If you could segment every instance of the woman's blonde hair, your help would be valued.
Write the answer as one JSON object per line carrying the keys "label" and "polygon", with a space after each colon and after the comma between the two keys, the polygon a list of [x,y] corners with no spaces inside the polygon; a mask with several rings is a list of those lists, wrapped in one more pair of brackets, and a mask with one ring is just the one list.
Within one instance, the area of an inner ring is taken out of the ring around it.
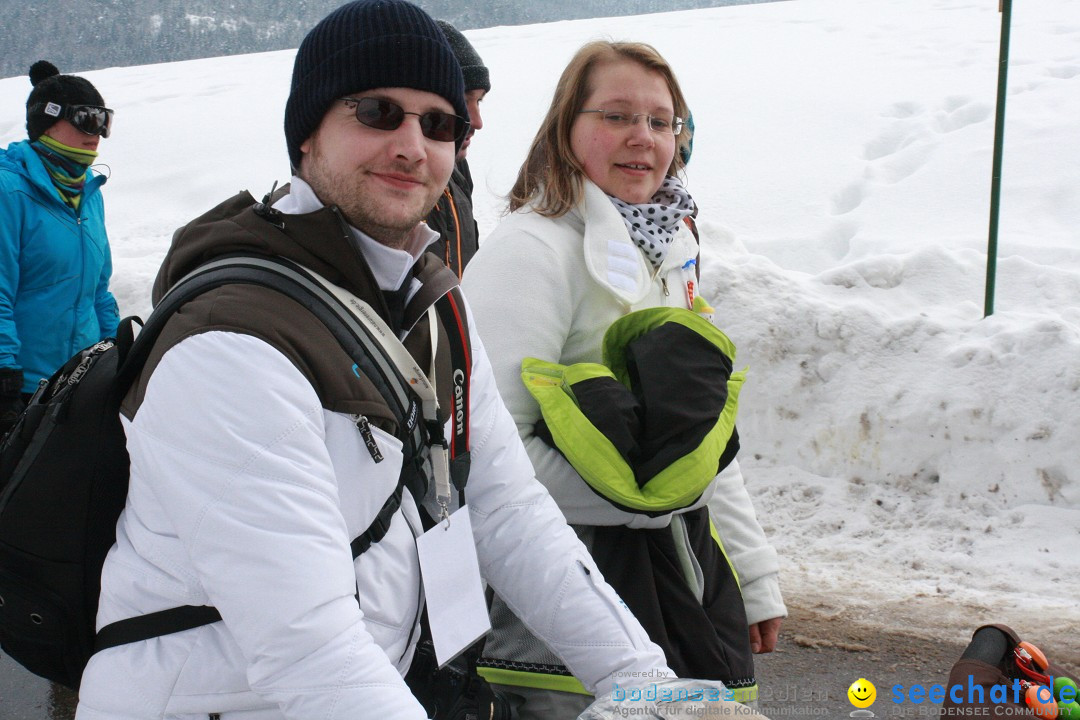
{"label": "woman's blonde hair", "polygon": [[[589,82],[591,70],[601,63],[622,60],[631,60],[663,77],[672,96],[674,114],[685,120],[688,115],[688,107],[672,68],[654,47],[645,43],[593,41],[580,48],[563,71],[555,90],[551,105],[534,139],[509,196],[509,208],[511,212],[531,203],[535,211],[546,217],[560,217],[578,204],[582,190],[583,167],[570,148],[571,129],[584,102],[592,91]],[[677,147],[667,173],[674,176],[683,168],[682,149],[689,144],[691,131],[686,126],[677,138]]]}

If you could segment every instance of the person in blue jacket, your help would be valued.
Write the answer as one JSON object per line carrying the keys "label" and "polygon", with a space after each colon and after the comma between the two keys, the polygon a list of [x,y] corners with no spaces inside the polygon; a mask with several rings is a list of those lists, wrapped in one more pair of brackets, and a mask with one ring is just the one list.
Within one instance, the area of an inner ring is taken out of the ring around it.
{"label": "person in blue jacket", "polygon": [[115,333],[119,318],[117,303],[109,290],[112,262],[105,226],[101,187],[107,179],[91,170],[100,140],[109,136],[113,114],[95,87],[84,78],[61,74],[53,64],[40,60],[29,69],[33,88],[26,102],[28,139],[10,144],[0,152],[0,435],[10,429],[41,379],[49,377],[77,351]]}

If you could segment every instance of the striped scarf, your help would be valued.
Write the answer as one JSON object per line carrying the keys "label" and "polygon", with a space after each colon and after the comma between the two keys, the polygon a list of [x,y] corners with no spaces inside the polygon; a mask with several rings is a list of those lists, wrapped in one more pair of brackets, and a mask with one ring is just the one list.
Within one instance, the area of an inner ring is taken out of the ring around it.
{"label": "striped scarf", "polygon": [[82,192],[89,175],[88,168],[98,155],[96,151],[73,148],[65,145],[44,134],[30,146],[37,152],[57,189],[62,200],[77,211],[82,197]]}

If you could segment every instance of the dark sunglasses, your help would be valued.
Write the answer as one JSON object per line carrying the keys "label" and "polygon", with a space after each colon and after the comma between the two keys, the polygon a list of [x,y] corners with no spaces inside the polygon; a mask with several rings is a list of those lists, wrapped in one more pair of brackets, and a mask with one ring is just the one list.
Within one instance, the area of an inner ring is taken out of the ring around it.
{"label": "dark sunglasses", "polygon": [[341,98],[343,102],[355,104],[355,116],[359,122],[374,129],[392,131],[400,127],[407,115],[414,115],[418,117],[422,134],[429,139],[441,142],[455,142],[464,137],[470,126],[469,121],[454,114],[436,111],[421,113],[406,112],[400,105],[388,100],[371,97],[363,98]]}
{"label": "dark sunglasses", "polygon": [[105,107],[89,105],[69,105],[64,108],[61,117],[70,122],[77,130],[90,135],[98,135],[104,138],[109,138],[114,111]]}

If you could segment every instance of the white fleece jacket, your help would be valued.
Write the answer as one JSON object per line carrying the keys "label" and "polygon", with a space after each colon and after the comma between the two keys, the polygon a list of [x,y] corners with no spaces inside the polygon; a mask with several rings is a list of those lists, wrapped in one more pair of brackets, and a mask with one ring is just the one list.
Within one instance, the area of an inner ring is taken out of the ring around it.
{"label": "white fleece jacket", "polygon": [[[480,333],[488,347],[498,388],[516,424],[538,475],[572,525],[625,525],[632,528],[666,527],[672,516],[650,517],[620,510],[592,491],[560,453],[533,433],[541,414],[537,403],[524,387],[520,375],[522,358],[531,357],[567,365],[585,362],[601,363],[601,342],[605,331],[616,319],[632,311],[659,306],[688,306],[686,282],[693,278],[693,267],[683,267],[698,254],[697,244],[689,228],[681,226],[659,271],[655,271],[629,236],[623,220],[602,190],[586,179],[581,203],[561,218],[546,218],[524,208],[507,216],[483,243],[464,274],[463,285],[470,297]],[[733,463],[720,474],[694,507],[707,502],[714,522],[740,578],[749,623],[787,615],[778,585],[779,562],[760,525],[737,463]]]}

